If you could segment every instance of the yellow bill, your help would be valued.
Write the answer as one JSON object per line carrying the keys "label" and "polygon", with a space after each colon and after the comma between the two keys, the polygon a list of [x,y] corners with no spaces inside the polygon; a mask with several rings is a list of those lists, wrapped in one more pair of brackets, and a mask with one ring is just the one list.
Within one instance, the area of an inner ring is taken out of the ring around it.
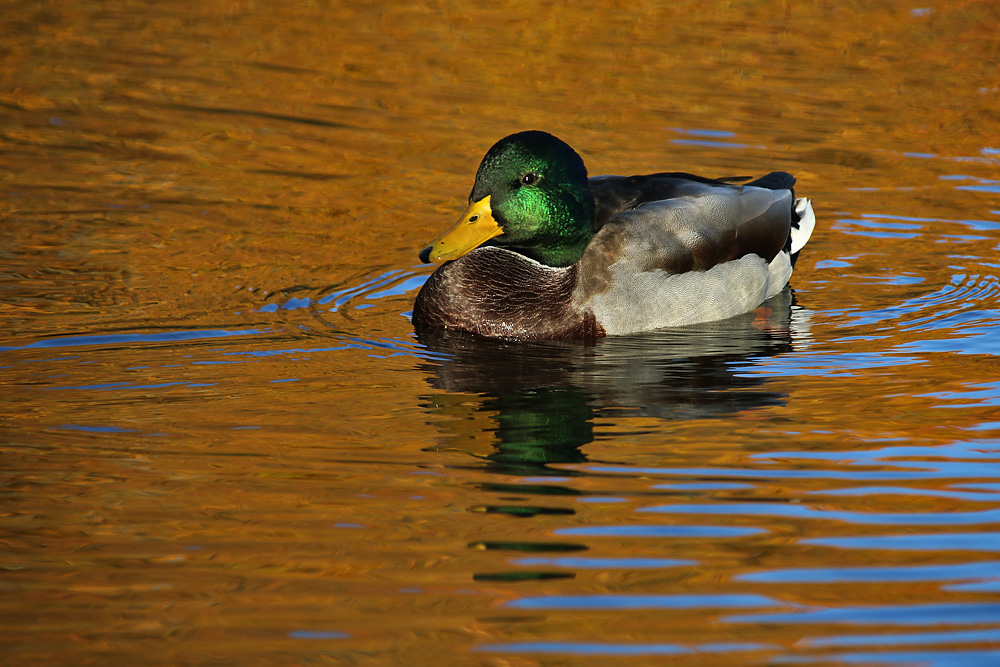
{"label": "yellow bill", "polygon": [[503,233],[503,228],[499,226],[493,218],[490,203],[490,195],[476,202],[472,203],[456,224],[433,241],[419,253],[422,262],[426,263],[456,259],[489,240]]}

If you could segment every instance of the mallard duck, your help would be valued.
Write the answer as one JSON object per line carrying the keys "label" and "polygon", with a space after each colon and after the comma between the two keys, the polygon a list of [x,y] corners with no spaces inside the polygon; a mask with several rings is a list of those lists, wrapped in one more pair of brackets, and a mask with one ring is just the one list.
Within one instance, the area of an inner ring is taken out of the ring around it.
{"label": "mallard duck", "polygon": [[539,130],[509,135],[490,148],[479,166],[468,209],[455,225],[418,253],[422,262],[447,261],[428,278],[414,302],[413,323],[417,328],[436,327],[468,331],[485,336],[519,339],[589,338],[626,334],[722,319],[748,312],[783,289],[791,275],[795,258],[810,236],[816,219],[808,199],[794,199],[794,176],[777,171],[745,184],[746,178],[711,179],[684,173],[662,173],[640,176],[588,176],[583,160],[566,142]]}

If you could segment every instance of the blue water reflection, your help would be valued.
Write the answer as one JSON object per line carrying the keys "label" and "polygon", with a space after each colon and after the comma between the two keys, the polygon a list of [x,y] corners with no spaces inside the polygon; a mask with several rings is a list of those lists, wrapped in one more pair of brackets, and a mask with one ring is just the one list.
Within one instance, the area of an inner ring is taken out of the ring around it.
{"label": "blue water reflection", "polygon": [[940,512],[886,513],[842,511],[814,508],[799,504],[781,503],[742,503],[732,502],[706,505],[670,505],[641,508],[639,512],[674,514],[686,514],[730,516],[764,516],[829,521],[839,521],[862,525],[971,525],[1000,523],[1000,509],[965,512]]}
{"label": "blue water reflection", "polygon": [[[694,476],[712,479],[722,479],[733,478],[766,480],[771,479],[835,479],[856,482],[871,480],[896,480],[900,481],[949,479],[966,477],[975,478],[1000,474],[1000,466],[984,468],[982,464],[954,464],[942,461],[937,469],[929,463],[913,464],[904,467],[930,468],[924,471],[886,470],[875,471],[863,470],[843,471],[820,468],[812,470],[765,468],[630,468],[595,465],[585,467],[591,473],[602,473],[669,476]],[[894,462],[894,467],[899,467],[899,462]]]}
{"label": "blue water reflection", "polygon": [[343,639],[350,638],[350,634],[337,631],[296,630],[288,632],[288,638],[299,639],[324,640],[333,639]]}
{"label": "blue water reflection", "polygon": [[862,537],[807,538],[800,541],[805,544],[834,547],[844,549],[882,551],[902,550],[909,551],[967,551],[1000,552],[1000,533],[984,531],[972,533],[940,533],[893,535]]}
{"label": "blue water reflection", "polygon": [[203,330],[171,331],[147,334],[127,334],[85,335],[49,338],[18,346],[0,347],[0,351],[6,351],[45,348],[127,345],[142,343],[175,343],[202,339],[219,338],[228,338],[238,336],[258,335],[268,333],[268,329],[248,329],[232,331],[226,330],[207,329]]}
{"label": "blue water reflection", "polygon": [[817,638],[803,640],[803,645],[818,647],[846,647],[926,645],[956,644],[982,642],[995,642],[1000,639],[1000,629],[990,629],[986,630],[971,630],[948,632],[928,632],[903,635],[899,634],[891,634],[874,636],[862,635],[850,635],[846,636]]}
{"label": "blue water reflection", "polygon": [[559,595],[521,598],[507,602],[506,607],[517,609],[557,609],[590,610],[648,609],[725,609],[784,606],[767,596],[752,594],[658,595],[629,595],[598,594],[594,595]]}
{"label": "blue water reflection", "polygon": [[898,487],[876,486],[857,486],[849,488],[814,491],[810,492],[811,495],[828,496],[856,496],[871,497],[881,495],[901,495],[919,497],[926,497],[947,498],[964,501],[996,503],[1000,501],[1000,495],[995,491],[991,493],[986,492],[980,493],[970,491],[931,489],[926,489],[902,486]]}
{"label": "blue water reflection", "polygon": [[690,538],[717,538],[740,537],[764,533],[764,529],[752,528],[717,526],[689,525],[613,525],[572,528],[561,528],[554,531],[555,535],[570,536],[617,537]]}
{"label": "blue water reflection", "polygon": [[825,655],[814,660],[797,657],[792,657],[778,661],[782,663],[802,663],[815,662],[829,665],[832,661],[845,664],[880,665],[901,665],[911,667],[915,665],[922,667],[994,667],[1000,663],[1000,650],[983,649],[977,650],[926,650],[903,652],[878,652]]}
{"label": "blue water reflection", "polygon": [[527,567],[550,566],[572,569],[598,569],[602,570],[625,569],[658,569],[694,565],[697,561],[662,558],[627,557],[617,558],[585,557],[527,557],[512,560],[512,564]]}
{"label": "blue water reflection", "polygon": [[878,566],[785,569],[746,573],[737,576],[735,581],[759,583],[834,583],[857,582],[915,582],[975,580],[997,576],[1000,571],[1000,560],[948,565]]}
{"label": "blue water reflection", "polygon": [[970,602],[964,603],[852,606],[800,610],[789,612],[776,612],[729,615],[725,622],[740,623],[839,624],[848,625],[903,626],[990,624],[1000,624],[1000,602]]}
{"label": "blue water reflection", "polygon": [[671,644],[601,643],[574,641],[539,641],[535,642],[514,642],[503,644],[484,644],[473,649],[479,652],[491,652],[521,654],[560,654],[586,656],[656,656],[706,654],[773,650],[779,647],[757,643],[717,643],[689,646]]}

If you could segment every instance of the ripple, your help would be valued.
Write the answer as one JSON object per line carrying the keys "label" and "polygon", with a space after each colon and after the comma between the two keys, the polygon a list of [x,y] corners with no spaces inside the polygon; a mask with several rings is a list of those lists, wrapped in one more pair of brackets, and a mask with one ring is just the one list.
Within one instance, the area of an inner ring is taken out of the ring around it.
{"label": "ripple", "polygon": [[954,408],[979,407],[1000,405],[1000,382],[990,382],[988,383],[979,383],[972,385],[969,391],[958,391],[938,392],[918,395],[922,397],[936,398],[945,401],[935,407]]}
{"label": "ripple", "polygon": [[429,351],[406,340],[386,338],[366,338],[334,336],[336,344],[322,347],[295,347],[260,350],[247,350],[224,353],[224,356],[230,356],[252,358],[264,358],[277,356],[302,355],[344,351],[385,351],[387,355],[370,355],[384,357],[401,355],[410,356],[416,356],[422,359],[445,360],[449,358],[445,355]]}
{"label": "ripple", "polygon": [[900,344],[895,349],[909,352],[932,353],[947,353],[973,355],[984,355],[997,356],[1000,352],[1000,330],[995,324],[988,327],[974,327],[966,329],[960,334],[956,334],[956,338],[916,341]]}
{"label": "ripple", "polygon": [[595,595],[558,595],[522,598],[506,602],[505,607],[520,609],[616,610],[627,609],[706,609],[729,608],[770,607],[781,606],[776,600],[765,596],[753,594],[679,595],[633,595],[597,594]]}
{"label": "ripple", "polygon": [[210,330],[186,330],[170,331],[151,334],[123,334],[85,335],[51,338],[19,346],[5,347],[0,346],[0,351],[6,351],[41,348],[78,347],[102,345],[126,345],[138,343],[147,343],[178,342],[203,339],[222,338],[264,334],[272,331],[268,329],[249,329],[232,331],[219,329]]}
{"label": "ripple", "polygon": [[1000,579],[994,577],[993,579],[982,581],[948,585],[942,587],[942,590],[947,591],[970,593],[1000,593]]}
{"label": "ripple", "polygon": [[688,139],[670,139],[671,144],[690,146],[713,148],[740,149],[759,149],[764,150],[767,146],[732,142],[708,140]]}
{"label": "ripple", "polygon": [[734,132],[724,130],[704,129],[695,129],[675,127],[671,127],[670,129],[678,133],[694,136],[714,137],[721,138],[734,137],[736,136]]}
{"label": "ripple", "polygon": [[864,496],[887,495],[902,495],[945,498],[967,501],[996,503],[1000,501],[1000,497],[994,492],[950,491],[935,489],[924,489],[908,487],[873,486],[865,486],[840,489],[831,489],[808,492],[812,495],[827,496]]}
{"label": "ripple", "polygon": [[532,567],[541,566],[550,566],[574,569],[660,569],[695,565],[697,561],[674,559],[631,557],[633,558],[560,557],[546,558],[533,557],[529,558],[520,558],[513,561],[515,565]]}
{"label": "ripple", "polygon": [[88,426],[73,424],[66,424],[52,428],[63,430],[71,430],[96,433],[119,433],[140,432],[136,429],[126,429],[114,426]]}
{"label": "ripple", "polygon": [[816,351],[798,353],[790,353],[778,357],[762,360],[754,360],[753,364],[733,365],[734,374],[749,376],[821,376],[831,378],[855,377],[854,371],[928,364],[927,360],[921,357],[897,354],[856,352],[836,353],[820,353]]}
{"label": "ripple", "polygon": [[723,482],[700,482],[698,483],[684,483],[662,484],[653,485],[651,488],[656,489],[663,489],[681,491],[727,490],[748,489],[754,488],[750,484]]}
{"label": "ripple", "polygon": [[921,235],[917,231],[923,229],[923,225],[912,222],[902,222],[885,219],[875,216],[864,216],[869,219],[840,218],[836,220],[831,229],[849,234],[882,239],[913,239]]}
{"label": "ripple", "polygon": [[893,646],[908,645],[969,643],[987,641],[995,641],[999,638],[997,629],[979,630],[948,632],[933,632],[904,635],[880,635],[876,636],[856,635],[807,639],[802,641],[804,646],[826,647],[847,646],[851,647],[860,646]]}
{"label": "ripple", "polygon": [[[866,327],[895,320],[903,320],[898,324],[899,330],[933,332],[940,334],[936,338],[902,343],[891,349],[907,353],[930,351],[967,352],[975,345],[975,353],[996,354],[1000,347],[995,344],[1000,328],[1000,312],[993,307],[1000,296],[1000,281],[993,275],[971,274],[954,274],[948,283],[930,293],[906,300],[897,305],[872,310],[846,310],[840,313],[838,327]],[[984,339],[982,345],[977,345],[976,339]]]}
{"label": "ripple", "polygon": [[545,654],[596,655],[613,655],[624,656],[647,655],[673,655],[691,653],[688,649],[672,644],[614,644],[604,643],[600,644],[571,641],[567,642],[549,641],[539,641],[535,642],[518,642],[506,644],[491,644],[474,647],[473,651],[486,652]]}
{"label": "ripple", "polygon": [[917,534],[857,537],[811,538],[800,540],[800,543],[856,550],[876,551],[881,550],[930,551],[977,551],[1000,552],[1000,533],[992,532],[979,532],[977,533],[959,533]]}
{"label": "ripple", "polygon": [[[825,655],[819,659],[823,664],[842,663],[852,663],[886,665],[896,664],[911,667],[915,665],[922,667],[994,667],[1000,663],[1000,650],[926,651],[915,652],[883,652]],[[791,658],[780,662],[801,662],[797,659]]]}
{"label": "ripple", "polygon": [[845,567],[803,568],[780,569],[741,574],[735,577],[735,581],[761,583],[819,583],[878,582],[937,582],[978,579],[996,576],[1000,569],[1000,561],[988,561],[984,562],[945,565]]}
{"label": "ripple", "polygon": [[757,528],[752,528],[713,526],[698,526],[690,525],[686,526],[640,525],[628,525],[624,526],[600,526],[556,529],[554,533],[560,535],[607,537],[638,537],[673,538],[740,537],[763,533],[767,531]]}
{"label": "ripple", "polygon": [[41,391],[70,390],[78,390],[87,391],[136,390],[157,389],[175,386],[192,386],[187,382],[168,382],[153,384],[135,384],[123,382],[117,382],[115,383],[105,383],[89,385],[70,385],[62,386],[42,387]]}
{"label": "ripple", "polygon": [[480,652],[493,652],[531,654],[599,655],[618,656],[666,655],[772,650],[776,650],[780,647],[763,644],[738,642],[705,644],[691,647],[673,644],[600,643],[571,641],[536,641],[532,642],[515,642],[504,644],[489,644],[476,647],[472,650]]}
{"label": "ripple", "polygon": [[942,603],[881,606],[858,606],[812,609],[800,611],[737,615],[726,617],[723,621],[737,623],[794,623],[893,626],[958,625],[971,624],[1000,623],[1000,603]]}
{"label": "ripple", "polygon": [[364,301],[378,300],[386,297],[402,295],[415,290],[422,286],[430,274],[418,274],[412,271],[394,269],[364,280],[358,284],[334,290],[314,299],[318,306],[332,304],[328,311],[335,312],[358,298]]}
{"label": "ripple", "polygon": [[741,468],[631,468],[615,466],[593,466],[581,468],[590,472],[623,474],[722,478],[750,478],[765,481],[776,479],[841,479],[858,481],[869,480],[929,480],[959,478],[978,478],[1000,474],[1000,466],[985,466],[981,463],[956,463],[941,461],[935,466],[930,462],[914,462],[901,467],[897,461],[892,467],[913,468],[923,468],[923,470],[861,470],[841,471],[824,468],[815,469]]}
{"label": "ripple", "polygon": [[[958,441],[946,445],[930,446],[896,446],[880,447],[868,450],[798,451],[777,451],[751,455],[754,459],[769,463],[775,460],[798,459],[820,460],[851,464],[891,461],[898,463],[902,460],[924,457],[945,458],[957,462],[963,460],[1000,460],[1000,451],[989,451],[992,441]],[[913,461],[918,464],[926,463],[921,461]],[[931,396],[930,393],[919,396]]]}
{"label": "ripple", "polygon": [[814,263],[814,269],[840,268],[846,268],[852,266],[850,262],[838,259],[836,260],[830,259],[828,260],[820,260]]}
{"label": "ripple", "polygon": [[645,512],[675,514],[766,516],[799,519],[838,521],[854,524],[889,525],[972,525],[1000,523],[1000,509],[968,512],[958,512],[880,513],[867,513],[816,509],[800,504],[778,503],[723,503],[708,505],[669,505],[639,509],[638,512]]}
{"label": "ripple", "polygon": [[320,631],[298,630],[288,632],[288,637],[294,639],[308,639],[312,640],[323,639],[343,639],[350,638],[349,634],[343,632],[333,631]]}
{"label": "ripple", "polygon": [[[900,221],[904,224],[909,223],[913,225],[909,229],[923,229],[924,225],[915,223],[937,223],[956,224],[964,226],[977,231],[996,230],[1000,229],[1000,222],[975,219],[956,219],[908,216],[883,214],[862,214],[861,218],[868,220],[880,221]],[[890,222],[886,222],[883,224],[893,224]]]}

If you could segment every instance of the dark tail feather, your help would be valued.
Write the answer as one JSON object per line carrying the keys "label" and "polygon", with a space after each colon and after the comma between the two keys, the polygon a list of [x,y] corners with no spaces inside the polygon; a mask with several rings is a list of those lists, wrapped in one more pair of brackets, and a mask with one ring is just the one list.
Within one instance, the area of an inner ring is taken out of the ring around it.
{"label": "dark tail feather", "polygon": [[747,185],[752,186],[775,190],[787,189],[792,190],[796,181],[795,177],[786,172],[776,171],[768,174],[747,184]]}

